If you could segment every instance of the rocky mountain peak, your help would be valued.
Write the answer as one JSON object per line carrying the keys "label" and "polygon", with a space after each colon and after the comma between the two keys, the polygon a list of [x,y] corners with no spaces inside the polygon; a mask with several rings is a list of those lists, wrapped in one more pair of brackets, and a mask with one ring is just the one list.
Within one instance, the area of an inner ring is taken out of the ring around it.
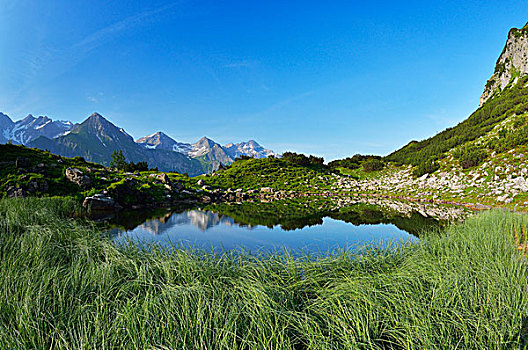
{"label": "rocky mountain peak", "polygon": [[140,138],[134,142],[141,144],[145,147],[151,149],[155,148],[158,149],[173,150],[174,146],[178,144],[176,141],[164,133],[160,131],[156,132],[156,133]]}
{"label": "rocky mountain peak", "polygon": [[528,73],[528,22],[522,29],[512,28],[509,32],[506,44],[496,63],[495,71],[487,82],[483,93],[480,99],[480,107],[497,92],[501,91],[507,87],[510,83],[515,83],[520,76]]}
{"label": "rocky mountain peak", "polygon": [[104,117],[98,113],[96,112],[92,113],[89,117],[90,118],[103,118],[104,120]]}
{"label": "rocky mountain peak", "polygon": [[20,123],[25,124],[29,123],[36,119],[32,114],[28,114],[25,118],[20,121]]}
{"label": "rocky mountain peak", "polygon": [[112,128],[118,129],[117,127],[98,113],[92,113],[87,119],[83,121],[80,125],[89,126],[97,128]]}
{"label": "rocky mountain peak", "polygon": [[200,147],[211,148],[218,144],[212,140],[204,136],[195,143],[193,145],[196,147]]}

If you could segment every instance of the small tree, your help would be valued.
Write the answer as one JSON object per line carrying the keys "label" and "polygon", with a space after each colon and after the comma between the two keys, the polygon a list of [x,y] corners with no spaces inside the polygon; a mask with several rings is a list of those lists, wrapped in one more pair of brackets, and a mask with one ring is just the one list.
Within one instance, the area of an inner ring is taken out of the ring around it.
{"label": "small tree", "polygon": [[110,166],[118,169],[121,170],[125,169],[126,165],[127,165],[125,157],[122,152],[121,150],[116,151],[112,152],[111,156],[112,160],[110,163]]}

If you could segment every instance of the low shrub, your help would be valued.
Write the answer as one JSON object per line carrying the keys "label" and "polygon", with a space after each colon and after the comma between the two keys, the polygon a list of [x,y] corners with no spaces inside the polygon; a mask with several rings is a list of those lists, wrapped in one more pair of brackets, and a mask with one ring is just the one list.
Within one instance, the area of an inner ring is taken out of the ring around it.
{"label": "low shrub", "polygon": [[362,166],[364,171],[369,172],[378,171],[383,169],[385,165],[384,162],[378,159],[370,159],[362,163]]}

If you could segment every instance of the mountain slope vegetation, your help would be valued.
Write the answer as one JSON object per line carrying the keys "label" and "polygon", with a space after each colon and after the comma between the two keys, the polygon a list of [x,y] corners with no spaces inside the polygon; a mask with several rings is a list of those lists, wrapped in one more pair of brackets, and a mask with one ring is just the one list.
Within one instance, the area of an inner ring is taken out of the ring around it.
{"label": "mountain slope vegetation", "polygon": [[[481,106],[465,120],[453,127],[449,128],[438,134],[422,141],[412,141],[403,147],[386,156],[385,160],[394,162],[398,164],[408,164],[416,167],[415,174],[420,175],[433,172],[439,168],[438,161],[452,154],[463,168],[467,168],[480,164],[491,154],[504,152],[528,143],[528,128],[526,118],[528,110],[528,23],[522,29],[512,28],[509,33],[505,47],[498,59],[493,74],[486,84],[481,99]],[[493,133],[506,119],[515,119],[513,128]],[[483,142],[474,143],[478,139]]]}

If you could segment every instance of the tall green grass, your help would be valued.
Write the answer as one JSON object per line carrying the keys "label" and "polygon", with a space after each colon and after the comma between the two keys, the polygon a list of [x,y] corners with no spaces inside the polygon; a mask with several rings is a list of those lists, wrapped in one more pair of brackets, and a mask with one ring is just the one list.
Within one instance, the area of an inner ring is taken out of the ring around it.
{"label": "tall green grass", "polygon": [[232,254],[211,254],[199,251],[154,249],[149,251],[133,246],[119,247],[89,224],[69,218],[77,207],[74,201],[45,199],[0,200],[0,349],[140,349],[147,348],[170,349],[431,349],[506,349],[525,348],[528,343],[528,310],[527,267],[525,259],[516,249],[511,231],[512,226],[526,225],[527,217],[504,212],[487,212],[445,231],[422,236],[421,242],[382,250],[374,247],[359,254],[344,251],[334,256],[314,260],[290,257],[284,253],[263,257]]}

